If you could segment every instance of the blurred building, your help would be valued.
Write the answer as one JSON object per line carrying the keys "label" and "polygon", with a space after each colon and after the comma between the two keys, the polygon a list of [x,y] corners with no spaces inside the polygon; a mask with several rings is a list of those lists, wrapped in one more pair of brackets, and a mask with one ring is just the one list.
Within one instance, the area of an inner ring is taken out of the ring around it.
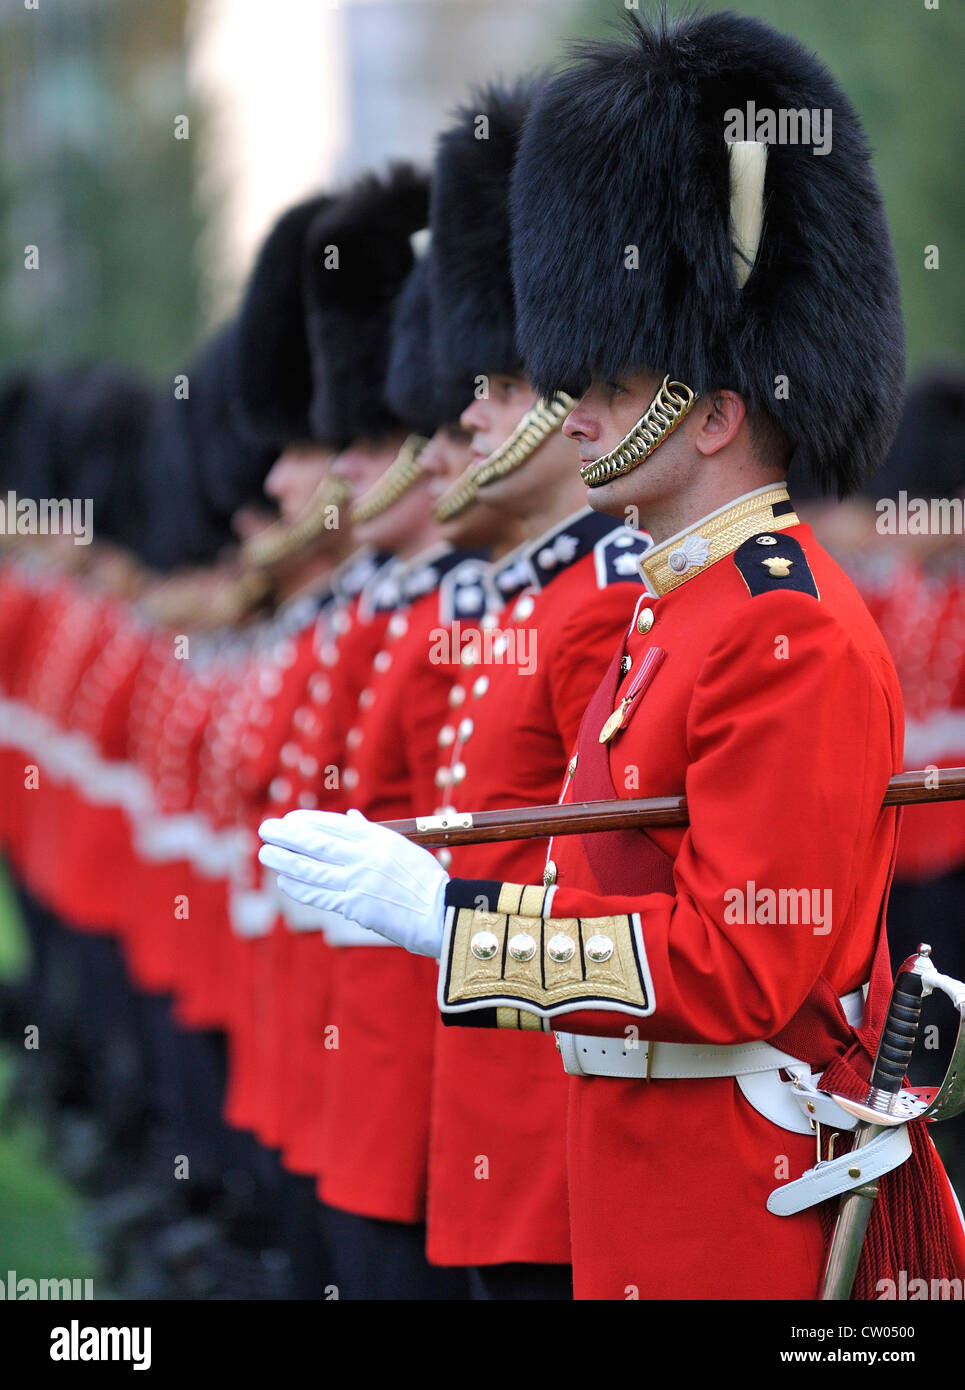
{"label": "blurred building", "polygon": [[449,108],[464,100],[471,83],[498,75],[508,78],[546,62],[575,8],[576,0],[313,0],[273,0],[269,11],[260,0],[189,0],[189,67],[193,92],[205,115],[198,155],[198,190],[206,220],[201,254],[207,315],[214,321],[228,311],[258,243],[281,209],[311,190],[335,185],[354,171],[400,156],[426,161]]}
{"label": "blurred building", "polygon": [[114,359],[163,371],[198,334],[192,142],[175,139],[175,121],[188,100],[184,46],[185,0],[41,0],[31,9],[21,0],[0,0],[0,320],[0,365],[27,358],[50,366],[80,357]]}

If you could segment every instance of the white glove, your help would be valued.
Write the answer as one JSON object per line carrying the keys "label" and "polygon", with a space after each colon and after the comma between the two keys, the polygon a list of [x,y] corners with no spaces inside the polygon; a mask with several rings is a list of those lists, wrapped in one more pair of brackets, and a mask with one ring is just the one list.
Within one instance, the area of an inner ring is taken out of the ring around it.
{"label": "white glove", "polygon": [[259,853],[261,863],[279,873],[278,885],[289,897],[313,907],[339,913],[413,953],[438,958],[441,952],[445,913],[444,898],[448,876],[431,853],[351,810],[347,815],[316,811],[300,810],[263,822],[258,832],[265,843]]}

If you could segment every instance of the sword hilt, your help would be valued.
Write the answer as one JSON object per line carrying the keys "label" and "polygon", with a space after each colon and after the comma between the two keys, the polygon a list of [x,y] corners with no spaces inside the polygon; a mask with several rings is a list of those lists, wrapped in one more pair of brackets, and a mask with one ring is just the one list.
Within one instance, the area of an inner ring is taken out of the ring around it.
{"label": "sword hilt", "polygon": [[930,961],[930,947],[924,944],[919,947],[918,956],[911,967],[899,974],[893,990],[875,1061],[868,1100],[869,1107],[887,1113],[901,1088],[909,1066],[917,1037],[924,998],[930,990],[918,969]]}

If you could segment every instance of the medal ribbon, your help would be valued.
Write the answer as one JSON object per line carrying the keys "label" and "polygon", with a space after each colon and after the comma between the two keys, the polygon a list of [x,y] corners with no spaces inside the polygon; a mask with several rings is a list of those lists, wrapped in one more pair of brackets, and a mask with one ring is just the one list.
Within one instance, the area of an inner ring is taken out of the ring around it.
{"label": "medal ribbon", "polygon": [[666,657],[665,650],[653,646],[647,651],[635,676],[617,708],[606,721],[599,735],[599,741],[604,744],[614,737],[624,726],[630,712],[648,688]]}

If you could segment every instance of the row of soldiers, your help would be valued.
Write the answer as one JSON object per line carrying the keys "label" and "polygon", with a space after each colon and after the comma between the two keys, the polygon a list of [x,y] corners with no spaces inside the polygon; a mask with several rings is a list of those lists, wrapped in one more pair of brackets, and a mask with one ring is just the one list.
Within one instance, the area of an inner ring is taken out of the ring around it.
{"label": "row of soldiers", "polygon": [[[572,1298],[574,1283],[565,1133],[568,1085],[552,1037],[527,1029],[488,1034],[439,1022],[436,963],[400,950],[345,915],[293,902],[258,860],[258,824],[296,810],[358,811],[372,821],[544,805],[562,795],[583,714],[639,606],[647,517],[593,512],[564,423],[575,402],[565,391],[539,395],[519,345],[511,261],[513,172],[527,115],[542,90],[538,81],[480,89],[440,136],[431,177],[403,164],[291,207],[267,235],[235,315],[160,399],[126,374],[102,368],[10,378],[0,400],[7,521],[0,572],[0,837],[30,933],[32,973],[8,1008],[8,1027],[28,1041],[18,1065],[19,1094],[46,1108],[62,1154],[98,1197],[117,1286],[139,1295],[383,1298]],[[438,850],[441,866],[462,880],[554,884],[553,846],[531,838]],[[944,746],[929,762],[962,763],[963,648],[958,638],[918,713]],[[22,497],[91,499],[95,537],[18,535],[11,517]],[[960,875],[965,852],[962,818],[937,812],[947,842],[924,872]],[[718,1273],[660,1282],[653,1297],[722,1294]],[[926,582],[940,587],[956,622],[962,622],[962,571],[944,563]],[[598,1279],[577,1275],[578,1296],[625,1296]],[[588,1200],[613,1203],[605,1172]]]}

